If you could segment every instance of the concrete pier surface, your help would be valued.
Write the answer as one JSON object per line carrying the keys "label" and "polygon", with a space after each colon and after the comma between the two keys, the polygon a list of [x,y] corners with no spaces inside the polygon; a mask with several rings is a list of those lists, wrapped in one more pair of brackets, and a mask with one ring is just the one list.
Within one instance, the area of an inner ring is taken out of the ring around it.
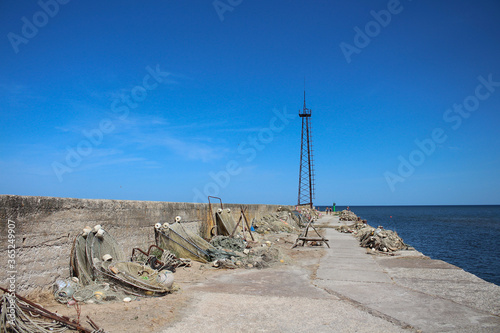
{"label": "concrete pier surface", "polygon": [[[195,331],[212,332],[500,332],[500,287],[485,281],[457,267],[438,260],[432,260],[416,251],[400,251],[397,256],[372,255],[358,245],[358,241],[350,234],[339,233],[334,228],[325,228],[324,232],[331,248],[321,247],[297,247],[296,251],[310,252],[311,259],[295,265],[259,270],[232,271],[186,288],[192,298],[178,319],[161,332],[191,332]],[[342,224],[337,216],[321,216],[317,223],[328,227]]]}

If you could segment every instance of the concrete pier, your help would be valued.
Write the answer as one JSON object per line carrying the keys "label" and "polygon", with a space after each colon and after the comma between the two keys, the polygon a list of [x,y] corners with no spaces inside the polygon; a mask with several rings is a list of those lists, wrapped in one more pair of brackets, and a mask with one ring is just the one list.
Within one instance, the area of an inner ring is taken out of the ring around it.
{"label": "concrete pier", "polygon": [[[357,307],[365,310],[375,316],[385,319],[402,327],[411,327],[427,332],[500,332],[500,287],[485,281],[455,266],[439,260],[432,260],[415,251],[402,251],[399,256],[368,255],[365,248],[359,247],[358,242],[352,235],[340,233],[332,229],[327,229],[326,234],[332,248],[322,258],[314,281],[315,285]],[[324,216],[321,222],[339,226],[338,217]]]}
{"label": "concrete pier", "polygon": [[[200,330],[207,332],[415,332],[500,332],[500,287],[485,281],[457,267],[438,260],[432,260],[416,251],[401,251],[398,256],[370,255],[351,234],[342,234],[331,228],[325,228],[325,235],[331,247],[298,247],[293,251],[302,251],[311,258],[296,265],[260,270],[231,271],[193,286],[185,285],[184,290],[190,295],[192,301],[175,323],[165,328],[163,332],[190,332]],[[339,217],[323,216],[317,223],[329,226],[340,225]],[[324,255],[320,257],[316,251],[321,251]]]}

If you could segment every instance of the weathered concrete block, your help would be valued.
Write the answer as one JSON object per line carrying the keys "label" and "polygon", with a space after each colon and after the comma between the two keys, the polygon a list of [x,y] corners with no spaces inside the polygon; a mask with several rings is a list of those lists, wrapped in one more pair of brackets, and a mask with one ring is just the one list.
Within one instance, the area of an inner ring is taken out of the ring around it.
{"label": "weathered concrete block", "polygon": [[[50,287],[56,279],[69,277],[69,259],[74,237],[86,226],[102,225],[119,243],[129,256],[133,247],[145,248],[154,243],[153,225],[158,222],[174,222],[175,216],[181,216],[186,227],[200,234],[210,218],[209,204],[166,202],[84,199],[4,195],[0,195],[0,285],[7,285],[8,271],[15,271],[17,290],[24,291]],[[247,216],[250,222],[255,217],[259,217],[276,211],[278,205],[266,205],[255,204],[248,205]],[[9,220],[15,223],[10,224],[14,231],[16,247],[15,269],[8,270]],[[240,214],[240,204],[225,204],[223,208],[230,208],[236,222]]]}

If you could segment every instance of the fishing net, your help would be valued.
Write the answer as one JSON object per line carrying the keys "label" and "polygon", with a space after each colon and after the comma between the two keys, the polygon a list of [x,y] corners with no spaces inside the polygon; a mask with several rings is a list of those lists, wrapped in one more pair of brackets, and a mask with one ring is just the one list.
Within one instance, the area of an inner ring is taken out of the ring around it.
{"label": "fishing net", "polygon": [[161,272],[153,269],[148,266],[133,262],[117,262],[109,265],[109,269],[114,272],[116,277],[125,281],[129,284],[150,292],[157,293],[163,293],[165,289],[171,287],[166,284],[167,275],[172,274],[171,272],[165,270]]}
{"label": "fishing net", "polygon": [[155,228],[155,233],[156,245],[161,248],[169,251],[179,258],[188,258],[196,261],[205,262],[205,263],[211,260],[207,249],[213,249],[213,246],[199,236],[187,229],[183,227],[181,223],[177,222],[170,225],[166,223],[160,228]]}
{"label": "fishing net", "polygon": [[58,301],[67,304],[71,299],[93,303],[99,303],[104,301],[123,300],[127,295],[146,296],[161,296],[171,291],[171,284],[166,284],[166,273],[151,268],[145,263],[137,263],[127,262],[126,256],[117,242],[109,233],[96,225],[93,231],[80,233],[75,239],[70,261],[72,275],[77,278],[76,285],[69,282],[65,285],[61,283],[57,285],[55,296]]}
{"label": "fishing net", "polygon": [[356,236],[359,240],[362,247],[374,249],[379,251],[388,252],[406,249],[408,249],[408,245],[404,243],[404,242],[395,231],[390,230],[386,230],[380,227],[376,228],[376,229],[370,226],[367,226],[357,231]]}
{"label": "fishing net", "polygon": [[210,244],[219,249],[222,249],[228,251],[237,251],[241,252],[245,249],[247,244],[246,243],[242,238],[238,237],[218,236],[216,236],[211,239]]}
{"label": "fishing net", "polygon": [[111,301],[122,301],[128,298],[131,300],[135,299],[136,297],[127,292],[117,284],[106,282],[92,281],[90,284],[84,285],[68,280],[58,280],[54,285],[54,296],[57,301],[64,304],[70,303],[73,301],[83,302],[89,304],[95,303],[100,304]]}
{"label": "fishing net", "polygon": [[224,258],[218,258],[212,262],[212,267],[230,269],[239,268],[256,268],[258,269],[270,267],[277,263],[289,263],[290,261],[288,257],[277,247],[261,246],[263,247],[257,247],[250,250],[243,256],[232,256]]}
{"label": "fishing net", "polygon": [[113,262],[126,260],[126,256],[124,252],[115,239],[105,230],[101,237],[96,236],[92,237],[90,249],[90,257],[95,268],[99,269],[99,261],[104,260],[104,256],[106,255],[110,256]]}
{"label": "fishing net", "polygon": [[351,233],[360,241],[360,246],[383,252],[391,252],[410,248],[396,232],[391,230],[386,230],[381,226],[375,228],[367,224],[366,225],[366,220],[357,219],[359,218],[354,214],[356,223],[349,225],[336,226],[336,230],[343,233]]}
{"label": "fishing net", "polygon": [[239,234],[239,230],[235,231],[237,223],[235,221],[231,213],[230,209],[219,209],[216,213],[216,224],[218,227],[218,235],[231,236],[234,234],[235,235]]}
{"label": "fishing net", "polygon": [[361,219],[355,214],[352,211],[344,210],[339,213],[339,220],[342,221],[357,221]]}
{"label": "fishing net", "polygon": [[299,230],[299,226],[295,219],[293,218],[291,213],[284,211],[279,212],[266,215],[259,219],[254,219],[252,223],[253,227],[258,233],[281,232],[291,233]]}
{"label": "fishing net", "polygon": [[299,213],[303,216],[306,221],[307,221],[306,224],[311,220],[315,221],[316,220],[319,218],[319,211],[313,208],[311,208],[308,206],[299,206],[298,209]]}
{"label": "fishing net", "polygon": [[87,258],[86,251],[86,238],[80,233],[75,239],[73,247],[70,261],[71,271],[72,276],[76,276],[83,285],[91,284],[93,278],[92,266]]}
{"label": "fishing net", "polygon": [[301,228],[299,227],[304,227],[306,226],[308,222],[302,214],[296,210],[290,208],[285,206],[284,207],[280,206],[278,209],[278,212],[286,212],[290,213],[288,215],[292,218],[294,222],[296,227]]}
{"label": "fishing net", "polygon": [[232,252],[221,249],[215,247],[193,232],[183,227],[181,223],[177,222],[171,225],[165,223],[159,228],[155,228],[155,235],[157,246],[163,249],[170,251],[181,260],[186,258],[205,263],[219,259],[237,257],[238,255]]}
{"label": "fishing net", "polygon": [[366,220],[361,220],[361,222],[357,222],[353,224],[349,225],[345,225],[335,226],[334,228],[338,231],[342,233],[352,233],[357,234],[358,231],[368,226],[366,223]]}

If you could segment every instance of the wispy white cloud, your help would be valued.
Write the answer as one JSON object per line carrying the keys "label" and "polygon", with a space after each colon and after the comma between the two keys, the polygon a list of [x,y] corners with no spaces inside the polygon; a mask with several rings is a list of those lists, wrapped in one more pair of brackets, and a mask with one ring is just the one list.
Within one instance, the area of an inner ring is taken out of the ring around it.
{"label": "wispy white cloud", "polygon": [[89,163],[85,163],[79,168],[77,169],[82,170],[88,170],[92,169],[101,168],[105,166],[129,164],[139,162],[144,162],[146,158],[128,157],[124,157],[122,158],[100,159],[102,160],[98,161]]}
{"label": "wispy white cloud", "polygon": [[207,129],[211,130],[215,123],[198,123],[194,122],[187,124],[173,125],[165,118],[154,116],[141,115],[128,118],[127,121],[119,125],[116,130],[116,135],[119,139],[121,146],[138,145],[143,149],[147,149],[151,147],[164,147],[177,155],[187,159],[204,162],[208,162],[222,158],[230,151],[220,143],[224,141],[205,134]]}
{"label": "wispy white cloud", "polygon": [[220,147],[216,147],[208,145],[202,143],[181,141],[183,140],[169,137],[159,141],[158,143],[170,149],[179,155],[184,157],[190,160],[200,160],[203,162],[207,162],[219,159],[224,157],[228,150]]}
{"label": "wispy white cloud", "polygon": [[[98,147],[94,146],[91,155],[84,157],[83,163],[91,167],[103,166],[105,162],[96,163],[93,159],[116,155],[109,158],[117,161],[116,156],[129,156],[126,158],[137,158],[131,155],[148,156],[146,161],[155,162],[155,157],[147,153],[147,150],[156,147],[164,147],[169,152],[190,161],[200,161],[205,163],[226,157],[230,150],[226,146],[226,138],[218,133],[254,132],[261,129],[256,127],[248,128],[243,127],[239,128],[226,126],[230,122],[226,119],[222,120],[210,119],[203,121],[198,120],[179,122],[177,115],[173,120],[161,115],[142,114],[138,112],[131,112],[125,117],[119,118],[110,111],[102,108],[94,112],[88,118],[78,119],[73,118],[68,124],[59,124],[54,127],[59,133],[68,135],[72,142],[76,142],[87,139],[84,133],[98,130],[100,121],[106,118],[111,119],[113,130],[108,133],[104,133],[101,142]],[[79,101],[72,101],[71,104],[83,114],[86,108],[95,108],[90,104]],[[109,97],[116,96],[123,91],[109,92]],[[63,159],[67,151],[63,150],[59,155],[59,159]],[[103,147],[119,149],[114,151],[103,150]]]}

